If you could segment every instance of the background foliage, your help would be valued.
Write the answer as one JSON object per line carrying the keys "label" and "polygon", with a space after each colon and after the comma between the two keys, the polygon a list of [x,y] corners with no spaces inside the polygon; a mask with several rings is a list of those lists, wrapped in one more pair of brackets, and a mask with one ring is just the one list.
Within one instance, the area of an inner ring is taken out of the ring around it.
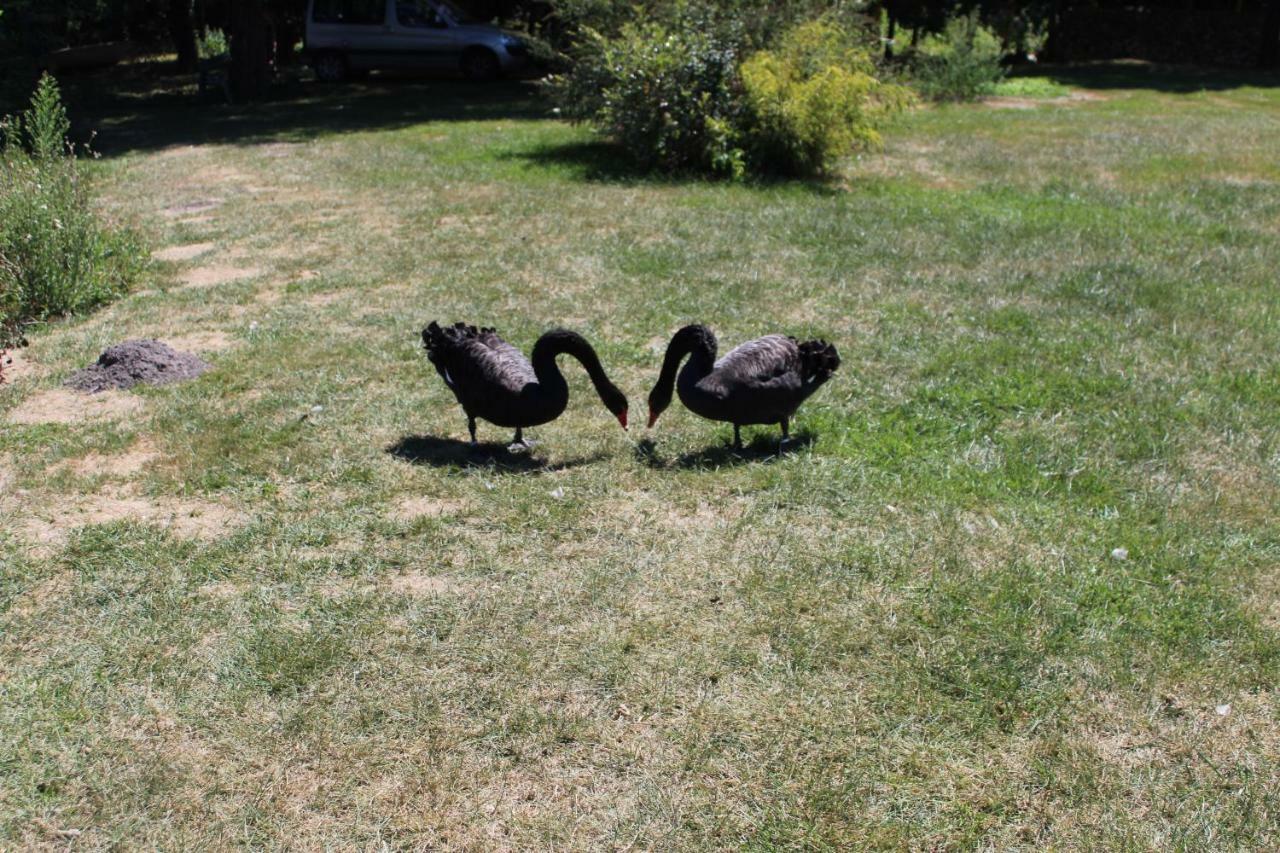
{"label": "background foliage", "polygon": [[140,271],[145,256],[134,234],[107,226],[93,209],[91,187],[80,167],[74,147],[66,139],[69,123],[55,80],[46,74],[39,83],[29,109],[21,116],[5,120],[0,127],[2,151],[0,155],[0,345],[20,336],[22,326],[29,322],[90,309],[123,293]]}

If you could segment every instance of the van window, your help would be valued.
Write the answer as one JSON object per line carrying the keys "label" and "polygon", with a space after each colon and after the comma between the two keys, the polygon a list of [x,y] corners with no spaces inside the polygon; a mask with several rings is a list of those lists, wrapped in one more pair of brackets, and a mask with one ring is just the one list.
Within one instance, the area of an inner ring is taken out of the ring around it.
{"label": "van window", "polygon": [[446,24],[439,14],[434,6],[424,0],[398,0],[396,7],[397,22],[403,27],[422,28],[446,28]]}
{"label": "van window", "polygon": [[386,0],[315,0],[313,19],[315,23],[357,25],[377,25],[385,22]]}

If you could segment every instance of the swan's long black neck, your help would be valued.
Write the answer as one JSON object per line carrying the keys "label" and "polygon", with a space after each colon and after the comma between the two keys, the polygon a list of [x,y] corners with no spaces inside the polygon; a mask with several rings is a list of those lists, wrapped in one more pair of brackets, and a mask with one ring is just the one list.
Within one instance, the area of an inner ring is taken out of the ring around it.
{"label": "swan's long black neck", "polygon": [[712,371],[717,353],[717,341],[710,329],[701,325],[691,325],[683,328],[676,333],[669,344],[660,374],[657,387],[670,390],[674,385],[678,369],[685,356],[690,356],[689,371],[692,377],[701,378]]}
{"label": "swan's long black neck", "polygon": [[567,389],[567,383],[556,362],[556,357],[562,354],[570,355],[582,364],[602,401],[616,415],[627,408],[625,398],[609,379],[594,349],[586,339],[572,331],[558,329],[547,332],[539,338],[532,351],[531,364],[540,385],[546,388]]}

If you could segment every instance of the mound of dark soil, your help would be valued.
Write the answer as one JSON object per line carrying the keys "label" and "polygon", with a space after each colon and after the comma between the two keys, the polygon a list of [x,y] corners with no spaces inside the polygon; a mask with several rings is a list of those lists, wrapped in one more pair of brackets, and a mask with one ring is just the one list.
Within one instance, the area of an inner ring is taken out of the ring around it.
{"label": "mound of dark soil", "polygon": [[210,369],[211,365],[193,354],[175,350],[160,341],[143,339],[126,341],[108,348],[102,353],[96,363],[74,373],[65,383],[68,387],[88,393],[95,393],[111,389],[125,389],[138,384],[161,385],[192,379]]}

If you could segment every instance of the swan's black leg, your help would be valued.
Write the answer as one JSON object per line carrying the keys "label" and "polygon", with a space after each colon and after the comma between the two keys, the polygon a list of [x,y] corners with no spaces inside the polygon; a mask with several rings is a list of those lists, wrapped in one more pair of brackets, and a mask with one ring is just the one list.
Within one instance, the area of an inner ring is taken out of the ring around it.
{"label": "swan's black leg", "polygon": [[508,448],[508,452],[519,452],[531,449],[534,443],[533,441],[527,440],[523,437],[522,427],[517,427],[512,443]]}
{"label": "swan's black leg", "polygon": [[734,425],[734,448],[741,451],[743,448],[740,432],[740,425],[736,423]]}
{"label": "swan's black leg", "polygon": [[468,415],[468,427],[470,435],[470,442],[472,447],[477,446],[477,429],[475,417]]}
{"label": "swan's black leg", "polygon": [[780,452],[789,442],[789,418],[784,417],[780,422],[782,436],[780,444]]}

